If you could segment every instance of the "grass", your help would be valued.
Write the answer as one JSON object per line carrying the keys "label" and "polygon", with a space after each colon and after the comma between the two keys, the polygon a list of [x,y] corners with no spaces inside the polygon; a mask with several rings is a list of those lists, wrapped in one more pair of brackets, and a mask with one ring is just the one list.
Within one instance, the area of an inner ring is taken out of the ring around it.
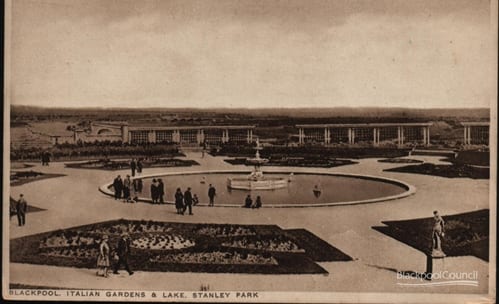
{"label": "grass", "polygon": [[[475,256],[485,261],[489,261],[489,209],[457,214],[455,215],[443,216],[445,223],[445,235],[442,240],[442,250],[449,256],[463,256],[470,255]],[[376,226],[372,228],[393,238],[427,254],[431,253],[432,245],[432,229],[434,221],[432,217],[398,221],[382,221],[387,226]]]}
{"label": "grass", "polygon": [[[130,168],[130,161],[122,161],[100,160],[95,161],[90,161],[82,163],[73,163],[65,164],[65,166],[70,168],[85,169],[107,170],[111,171],[115,170],[128,169]],[[144,161],[143,168],[162,167],[188,167],[192,166],[199,165],[199,163],[193,160],[171,159],[160,159],[154,162]]]}
{"label": "grass", "polygon": [[[349,160],[327,159],[329,158],[321,159],[316,159],[298,158],[295,159],[270,159],[269,162],[264,164],[264,166],[282,166],[305,167],[318,167],[329,168],[336,167],[353,164],[359,163]],[[225,159],[224,161],[233,165],[245,165],[252,166],[251,164],[247,164],[246,158],[237,158],[235,159]]]}
{"label": "grass", "polygon": [[385,158],[387,159],[382,159],[378,160],[378,162],[385,163],[421,163],[424,161],[419,160],[403,158]]}
{"label": "grass", "polygon": [[476,179],[489,179],[489,168],[484,168],[474,167],[466,165],[459,165],[455,164],[451,165],[437,165],[429,163],[425,163],[417,165],[411,165],[387,169],[383,170],[386,171],[392,172],[411,173],[429,175],[450,178],[455,178],[466,177]]}
{"label": "grass", "polygon": [[[34,212],[44,211],[47,209],[44,209],[33,206],[29,203],[28,202],[27,209],[27,213]],[[10,198],[10,216],[16,215],[15,207],[16,201],[16,200],[11,197]]]}
{"label": "grass", "polygon": [[28,183],[46,179],[59,177],[66,176],[65,174],[43,173],[31,171],[20,171],[22,172],[17,172],[11,173],[10,180],[11,180],[10,185],[13,186],[19,186]]}

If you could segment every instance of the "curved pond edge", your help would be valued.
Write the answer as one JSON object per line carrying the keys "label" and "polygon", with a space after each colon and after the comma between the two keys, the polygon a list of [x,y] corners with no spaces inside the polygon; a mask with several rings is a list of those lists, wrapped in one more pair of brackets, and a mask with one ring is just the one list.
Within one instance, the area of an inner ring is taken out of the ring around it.
{"label": "curved pond edge", "polygon": [[[368,175],[357,174],[336,172],[332,173],[311,171],[304,171],[294,172],[287,170],[266,170],[265,173],[274,174],[288,174],[292,173],[298,175],[321,175],[345,177],[365,179],[393,184],[405,189],[405,192],[395,195],[363,200],[328,203],[312,204],[264,204],[261,208],[298,208],[339,206],[365,204],[381,202],[400,199],[413,195],[416,191],[416,187],[402,181],[390,178]],[[182,175],[216,174],[248,174],[252,171],[244,170],[206,170],[202,171],[169,172],[145,175],[135,177],[140,179]],[[99,191],[108,196],[114,197],[114,192],[110,190],[112,182],[99,186]],[[241,208],[241,205],[231,204],[215,204],[215,207],[230,207]],[[139,197],[137,201],[152,203],[150,198]],[[174,201],[165,201],[164,205],[174,205]],[[195,207],[208,207],[208,204],[199,204]]]}

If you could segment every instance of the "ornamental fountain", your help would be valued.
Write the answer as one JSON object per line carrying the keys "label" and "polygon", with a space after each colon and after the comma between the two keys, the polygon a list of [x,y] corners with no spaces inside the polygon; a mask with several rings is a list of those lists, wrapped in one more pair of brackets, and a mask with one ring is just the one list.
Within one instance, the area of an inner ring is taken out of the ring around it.
{"label": "ornamental fountain", "polygon": [[256,144],[255,151],[256,149],[255,157],[246,159],[246,163],[254,165],[253,171],[246,177],[238,178],[239,177],[231,178],[227,178],[227,186],[229,189],[250,190],[273,190],[277,189],[286,188],[291,180],[291,173],[289,178],[275,177],[265,177],[262,171],[261,166],[270,160],[260,157],[259,151],[263,149],[260,145],[257,138]]}

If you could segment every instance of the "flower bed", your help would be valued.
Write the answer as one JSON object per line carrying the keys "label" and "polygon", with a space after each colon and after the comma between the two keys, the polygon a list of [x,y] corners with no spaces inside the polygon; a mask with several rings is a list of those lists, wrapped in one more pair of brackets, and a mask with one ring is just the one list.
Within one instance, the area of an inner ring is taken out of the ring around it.
{"label": "flower bed", "polygon": [[270,251],[285,252],[293,252],[297,253],[300,252],[302,253],[306,251],[301,248],[292,241],[281,235],[277,235],[273,236],[267,236],[255,238],[256,237],[244,237],[230,240],[221,244],[224,246],[235,248],[253,249],[260,250]]}
{"label": "flower bed", "polygon": [[30,170],[31,171],[23,171],[11,172],[10,177],[10,185],[13,186],[17,186],[36,181],[45,179],[58,177],[65,176],[64,174],[59,174],[43,173]]}
{"label": "flower bed", "polygon": [[387,163],[423,163],[423,161],[419,160],[403,158],[386,158],[388,159],[384,159],[378,160],[378,162]]}
{"label": "flower bed", "polygon": [[[100,159],[102,160],[90,161],[82,163],[69,163],[64,165],[69,168],[90,169],[111,170],[130,169],[130,161],[121,161],[105,159]],[[186,160],[170,158],[159,158],[157,159],[148,159],[143,161],[143,168],[164,167],[186,167],[200,164],[193,160]]]}
{"label": "flower bed", "polygon": [[135,248],[144,249],[156,250],[160,250],[171,249],[169,250],[177,249],[181,249],[191,247],[195,245],[195,243],[188,239],[184,239],[182,236],[173,234],[169,235],[148,234],[142,237],[133,240],[131,246]]}
{"label": "flower bed", "polygon": [[183,253],[177,254],[157,255],[151,258],[151,262],[168,263],[178,263],[199,264],[203,264],[207,263],[212,264],[238,264],[261,265],[279,265],[276,259],[269,255],[265,256],[258,254],[250,254],[252,253],[245,254],[225,252],[215,251],[216,252],[204,253]]}
{"label": "flower bed", "polygon": [[[110,250],[115,250],[121,234],[126,231],[131,239],[131,252],[128,260],[133,269],[147,271],[213,272],[218,273],[270,273],[274,274],[295,273],[325,273],[325,270],[314,262],[314,257],[321,255],[323,261],[345,260],[342,256],[327,250],[327,246],[316,246],[307,244],[307,239],[314,241],[314,237],[301,239],[297,243],[293,238],[294,232],[283,230],[273,225],[239,225],[175,223],[148,221],[117,220],[33,235],[11,240],[10,247],[11,262],[28,263],[60,266],[92,268],[96,267],[96,261],[100,242],[103,234],[109,235]],[[315,253],[306,248],[314,248],[322,253]]]}
{"label": "flower bed", "polygon": [[197,234],[206,235],[212,237],[219,237],[236,236],[251,235],[255,235],[256,233],[254,229],[231,225],[218,226],[212,225],[208,225],[197,230]]}
{"label": "flower bed", "polygon": [[[323,158],[310,157],[301,157],[289,158],[285,157],[281,158],[276,158],[274,157],[269,159],[270,160],[266,163],[262,165],[267,166],[282,166],[305,167],[314,167],[329,168],[347,165],[353,164],[357,164],[357,162],[345,159],[346,160],[331,159],[327,157]],[[225,159],[224,161],[233,165],[245,165],[252,166],[252,164],[248,163],[246,158],[236,158],[234,159]]]}
{"label": "flower bed", "polygon": [[474,167],[466,165],[437,165],[429,163],[425,163],[418,165],[412,165],[388,169],[383,170],[386,171],[395,172],[412,173],[421,174],[444,177],[451,178],[467,177],[477,179],[489,179],[489,168]]}

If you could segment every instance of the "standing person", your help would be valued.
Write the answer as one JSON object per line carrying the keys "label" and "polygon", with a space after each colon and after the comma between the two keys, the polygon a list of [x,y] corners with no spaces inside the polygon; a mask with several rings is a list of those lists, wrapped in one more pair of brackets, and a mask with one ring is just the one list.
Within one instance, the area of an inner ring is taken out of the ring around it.
{"label": "standing person", "polygon": [[108,276],[108,269],[110,265],[110,258],[109,260],[110,253],[110,249],[108,243],[108,235],[103,235],[99,248],[99,254],[97,260],[97,264],[98,268],[97,275],[100,275],[101,272],[103,276],[107,278]]}
{"label": "standing person", "polygon": [[216,191],[215,187],[211,184],[209,184],[208,197],[209,195],[209,206],[214,206],[214,199],[216,195]]}
{"label": "standing person", "polygon": [[142,158],[139,158],[137,161],[137,165],[136,163],[137,169],[137,175],[140,176],[142,172],[143,166],[142,162]]}
{"label": "standing person", "polygon": [[41,162],[42,166],[45,166],[46,162],[46,153],[45,151],[41,153]]}
{"label": "standing person", "polygon": [[137,166],[136,162],[134,158],[133,157],[130,163],[131,172],[131,176],[134,177],[135,175],[136,168]]}
{"label": "standing person", "polygon": [[141,193],[143,189],[143,184],[142,179],[138,178],[140,179],[137,179],[137,192]]}
{"label": "standing person", "polygon": [[116,250],[116,252],[118,256],[118,260],[116,264],[115,265],[113,273],[115,274],[119,274],[118,270],[121,265],[124,265],[126,271],[131,275],[133,274],[133,271],[131,271],[128,263],[128,259],[130,255],[130,241],[128,233],[123,233],[118,243]]}
{"label": "standing person", "polygon": [[123,182],[120,175],[119,175],[114,179],[113,183],[114,193],[115,200],[121,199],[123,187]]}
{"label": "standing person", "polygon": [[183,211],[183,203],[184,197],[180,188],[177,188],[175,195],[175,205],[177,212],[177,214],[183,214],[182,209]]}
{"label": "standing person", "polygon": [[130,201],[130,194],[131,182],[130,177],[128,174],[123,182],[123,193],[125,203]]}
{"label": "standing person", "polygon": [[165,193],[164,184],[162,180],[163,179],[158,179],[158,196],[159,202],[160,204],[164,204],[164,195]]}
{"label": "standing person", "polygon": [[45,159],[45,165],[48,166],[49,166],[50,158],[50,153],[49,151],[45,151],[44,155]]}
{"label": "standing person", "polygon": [[150,188],[150,190],[152,202],[154,204],[156,204],[158,200],[158,193],[157,180],[155,179],[153,179]]}
{"label": "standing person", "polygon": [[261,207],[262,207],[262,203],[260,195],[259,197],[258,195],[255,202],[252,206],[252,208],[257,208],[257,209]]}
{"label": "standing person", "polygon": [[253,202],[251,196],[248,194],[245,200],[245,203],[243,207],[246,208],[251,208],[253,204]]}
{"label": "standing person", "polygon": [[20,194],[18,201],[16,203],[16,212],[18,220],[18,224],[19,226],[23,226],[25,225],[25,221],[27,209],[27,202],[24,198],[24,194]]}
{"label": "standing person", "polygon": [[193,215],[192,210],[192,206],[193,200],[190,187],[188,187],[184,194],[184,208],[183,206],[182,214],[184,214],[188,207],[189,211],[189,215]]}

